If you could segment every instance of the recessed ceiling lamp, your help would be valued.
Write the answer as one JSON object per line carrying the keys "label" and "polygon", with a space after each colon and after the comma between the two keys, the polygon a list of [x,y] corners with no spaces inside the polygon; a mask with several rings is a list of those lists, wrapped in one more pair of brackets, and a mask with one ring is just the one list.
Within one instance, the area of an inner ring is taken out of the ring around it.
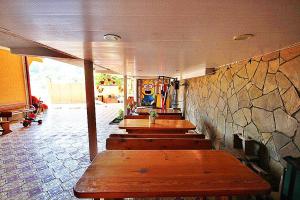
{"label": "recessed ceiling lamp", "polygon": [[110,41],[117,41],[121,40],[121,37],[119,35],[113,34],[105,34],[104,37],[105,40]]}
{"label": "recessed ceiling lamp", "polygon": [[235,36],[234,35],[233,40],[247,40],[255,36],[253,35],[255,34],[243,34],[241,35]]}

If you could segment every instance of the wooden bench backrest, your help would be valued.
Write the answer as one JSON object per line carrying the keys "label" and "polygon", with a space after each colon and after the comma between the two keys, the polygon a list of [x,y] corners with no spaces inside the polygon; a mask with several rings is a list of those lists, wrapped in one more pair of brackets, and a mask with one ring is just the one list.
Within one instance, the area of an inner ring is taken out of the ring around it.
{"label": "wooden bench backrest", "polygon": [[[183,120],[184,118],[182,116],[178,115],[158,115],[157,119],[170,119],[179,120]],[[125,118],[123,119],[149,119],[149,115],[127,115],[123,117]]]}
{"label": "wooden bench backrest", "polygon": [[7,117],[12,117],[12,112],[0,112],[0,117],[4,117],[9,118]]}
{"label": "wooden bench backrest", "polygon": [[212,149],[212,144],[210,140],[203,139],[185,138],[120,138],[108,138],[106,141],[106,149],[109,150],[195,150],[208,149]]}
{"label": "wooden bench backrest", "polygon": [[203,134],[110,134],[109,138],[193,138],[204,139],[205,137],[205,135]]}

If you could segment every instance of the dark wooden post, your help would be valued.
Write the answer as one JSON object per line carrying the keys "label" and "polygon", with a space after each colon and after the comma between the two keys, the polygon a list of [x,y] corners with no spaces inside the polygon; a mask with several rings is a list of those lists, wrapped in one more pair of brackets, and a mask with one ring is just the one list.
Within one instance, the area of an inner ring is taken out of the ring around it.
{"label": "dark wooden post", "polygon": [[27,91],[29,105],[32,105],[32,101],[31,86],[30,80],[29,65],[27,56],[24,56],[25,73],[26,75],[27,89],[26,87]]}
{"label": "dark wooden post", "polygon": [[85,60],[84,61],[85,82],[86,95],[87,115],[88,128],[89,146],[90,160],[92,161],[95,157],[96,156],[98,151],[97,148],[97,138],[96,121],[95,104],[94,85],[93,64],[93,62]]}

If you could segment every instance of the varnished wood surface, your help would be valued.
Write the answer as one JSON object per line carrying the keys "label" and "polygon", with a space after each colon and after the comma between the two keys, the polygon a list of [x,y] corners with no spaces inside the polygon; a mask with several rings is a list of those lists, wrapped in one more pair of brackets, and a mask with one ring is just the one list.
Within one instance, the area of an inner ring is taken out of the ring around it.
{"label": "varnished wood surface", "polygon": [[[179,120],[183,120],[184,118],[180,115],[159,115],[158,114],[157,119],[168,119]],[[125,118],[123,119],[149,119],[149,115],[127,115],[123,117]]]}
{"label": "varnished wood surface", "polygon": [[151,124],[149,123],[149,119],[125,119],[120,122],[119,127],[119,128],[129,130],[177,130],[183,131],[194,130],[196,127],[190,122],[186,120],[175,120],[159,119],[155,120],[155,124]]}
{"label": "varnished wood surface", "polygon": [[109,137],[112,138],[193,138],[204,139],[205,137],[205,135],[203,134],[110,134]]}
{"label": "varnished wood surface", "polygon": [[145,150],[141,151],[137,150],[113,150],[111,151],[105,151],[97,155],[95,159],[76,184],[74,188],[74,193],[76,197],[83,198],[115,198],[138,197],[165,197],[188,196],[219,196],[242,195],[250,195],[265,194],[270,192],[270,185],[231,155],[223,151],[205,150]]}
{"label": "varnished wood surface", "polygon": [[141,115],[149,115],[150,110],[153,110],[157,112],[159,116],[160,114],[163,115],[180,115],[183,113],[180,110],[176,109],[168,109],[152,108],[138,108],[134,111],[137,113]]}
{"label": "varnished wood surface", "polygon": [[211,141],[206,139],[188,138],[107,138],[106,143],[106,149],[109,150],[193,150],[212,149],[212,145]]}

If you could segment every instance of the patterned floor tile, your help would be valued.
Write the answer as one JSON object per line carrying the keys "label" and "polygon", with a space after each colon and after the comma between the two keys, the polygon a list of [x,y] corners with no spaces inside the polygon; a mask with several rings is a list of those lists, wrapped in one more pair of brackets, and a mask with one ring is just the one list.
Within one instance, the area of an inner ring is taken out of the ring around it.
{"label": "patterned floor tile", "polygon": [[[33,200],[37,199],[41,200],[46,199],[60,199],[69,200],[77,199],[73,194],[73,187],[79,178],[90,164],[89,157],[86,110],[83,106],[77,106],[73,110],[71,105],[64,107],[55,107],[51,109],[43,116],[44,120],[42,125],[34,124],[30,127],[24,129],[20,123],[12,124],[13,133],[8,134],[0,137],[0,199],[10,200],[11,199],[26,199]],[[98,148],[100,152],[105,149],[105,139],[112,133],[124,132],[116,126],[109,125],[109,122],[113,120],[118,114],[119,109],[122,108],[122,104],[112,104],[108,105],[97,105],[96,108],[98,140]]]}

